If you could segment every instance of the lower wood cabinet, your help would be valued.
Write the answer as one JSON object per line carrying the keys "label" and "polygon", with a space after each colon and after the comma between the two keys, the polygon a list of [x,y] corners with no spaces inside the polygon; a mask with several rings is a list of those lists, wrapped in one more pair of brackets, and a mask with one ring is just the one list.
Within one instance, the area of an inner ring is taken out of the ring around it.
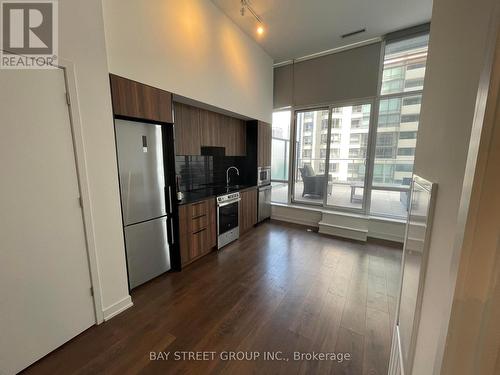
{"label": "lower wood cabinet", "polygon": [[190,204],[186,204],[179,207],[179,223],[180,241],[181,263],[184,266],[201,257],[209,253],[216,245],[216,213],[215,198],[211,198],[206,200]]}
{"label": "lower wood cabinet", "polygon": [[257,188],[252,188],[247,190],[240,192],[241,202],[240,200],[239,221],[240,234],[244,233],[251,229],[257,222]]}

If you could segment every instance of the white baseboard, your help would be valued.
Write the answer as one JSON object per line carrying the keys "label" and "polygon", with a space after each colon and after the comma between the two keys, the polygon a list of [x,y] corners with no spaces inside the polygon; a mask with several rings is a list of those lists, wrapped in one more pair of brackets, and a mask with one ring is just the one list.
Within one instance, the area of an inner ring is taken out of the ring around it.
{"label": "white baseboard", "polygon": [[354,228],[336,225],[332,224],[321,222],[319,224],[319,233],[330,235],[362,241],[366,242],[367,238],[368,230]]}
{"label": "white baseboard", "polygon": [[317,222],[313,222],[302,220],[295,218],[288,217],[276,215],[271,216],[272,221],[273,220],[287,222],[301,225],[313,227],[317,228],[318,227],[318,223]]}
{"label": "white baseboard", "polygon": [[301,225],[319,228],[319,232],[324,234],[364,241],[369,237],[402,243],[404,240],[405,222],[402,220],[375,217],[351,213],[328,211],[316,208],[298,206],[296,205],[273,204],[271,218],[275,220],[293,223]]}
{"label": "white baseboard", "polygon": [[117,315],[124,311],[134,305],[133,304],[133,303],[130,296],[128,294],[128,296],[108,307],[103,310],[104,320],[105,321],[107,321]]}
{"label": "white baseboard", "polygon": [[369,237],[377,239],[385,240],[393,242],[403,243],[404,241],[404,236],[397,234],[390,233],[378,232],[371,231],[369,234]]}

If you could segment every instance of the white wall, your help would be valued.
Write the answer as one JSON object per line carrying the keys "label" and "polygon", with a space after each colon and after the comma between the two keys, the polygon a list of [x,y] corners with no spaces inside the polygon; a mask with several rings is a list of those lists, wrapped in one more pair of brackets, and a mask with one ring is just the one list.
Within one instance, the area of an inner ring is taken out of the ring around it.
{"label": "white wall", "polygon": [[271,122],[273,94],[273,75],[272,60],[250,37],[245,34],[209,0],[103,0],[107,50],[110,72],[157,87],[218,107],[267,122]]}
{"label": "white wall", "polygon": [[415,173],[438,184],[437,198],[430,247],[430,253],[425,284],[421,320],[418,335],[413,374],[438,374],[440,370],[442,352],[448,324],[450,304],[454,289],[458,257],[457,251],[460,247],[460,233],[464,231],[459,206],[466,207],[469,196],[461,197],[463,188],[472,182],[464,179],[479,80],[484,61],[488,28],[495,0],[477,0],[473,4],[468,0],[436,0],[434,4],[431,26],[429,52],[415,162]]}
{"label": "white wall", "polygon": [[128,289],[119,196],[118,178],[109,83],[102,13],[101,0],[59,0],[59,51],[62,58],[72,61],[75,65],[78,100],[83,133],[93,221],[99,276],[101,284],[101,297],[105,318],[130,303]]}

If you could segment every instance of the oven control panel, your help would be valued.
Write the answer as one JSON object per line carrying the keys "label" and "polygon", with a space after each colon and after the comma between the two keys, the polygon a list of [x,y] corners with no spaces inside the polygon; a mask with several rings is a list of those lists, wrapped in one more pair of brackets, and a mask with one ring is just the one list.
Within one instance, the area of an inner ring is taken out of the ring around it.
{"label": "oven control panel", "polygon": [[217,197],[217,202],[220,203],[221,203],[233,200],[240,198],[240,193],[238,192],[234,192],[236,193],[232,193],[220,196]]}

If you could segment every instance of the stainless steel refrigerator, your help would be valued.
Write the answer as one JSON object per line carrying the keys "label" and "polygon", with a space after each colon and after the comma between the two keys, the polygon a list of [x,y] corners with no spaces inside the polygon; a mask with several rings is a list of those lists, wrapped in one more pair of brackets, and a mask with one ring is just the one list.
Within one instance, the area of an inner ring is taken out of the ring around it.
{"label": "stainless steel refrigerator", "polygon": [[166,171],[164,165],[162,134],[162,125],[115,119],[115,128],[123,221],[130,290],[169,270],[171,266],[169,247],[169,231],[173,236],[172,203],[172,192],[165,184]]}

